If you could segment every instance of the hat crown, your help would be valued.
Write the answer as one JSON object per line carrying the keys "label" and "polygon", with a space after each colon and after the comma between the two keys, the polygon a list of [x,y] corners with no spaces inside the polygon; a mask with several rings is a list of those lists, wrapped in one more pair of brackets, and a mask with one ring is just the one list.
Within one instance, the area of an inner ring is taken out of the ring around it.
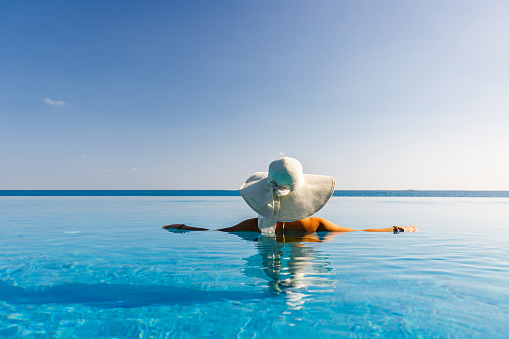
{"label": "hat crown", "polygon": [[304,176],[303,172],[302,167],[299,161],[293,158],[288,157],[284,157],[274,161],[269,165],[268,176],[269,180],[273,181],[278,187],[285,188],[292,190],[301,187],[304,183]]}

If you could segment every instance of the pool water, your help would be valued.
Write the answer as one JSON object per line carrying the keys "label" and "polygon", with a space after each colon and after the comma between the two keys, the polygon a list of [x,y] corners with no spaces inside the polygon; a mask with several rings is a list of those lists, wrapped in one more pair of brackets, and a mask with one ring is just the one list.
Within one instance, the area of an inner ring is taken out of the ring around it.
{"label": "pool water", "polygon": [[463,337],[500,338],[508,336],[509,325],[509,198],[432,198],[334,197],[317,215],[342,225],[360,229],[413,224],[419,228],[418,233],[321,233],[301,237],[290,234],[283,239],[263,238],[254,233],[193,232],[175,233],[160,229],[166,223],[183,223],[215,229],[232,225],[254,215],[240,197],[0,197],[0,338],[90,338],[103,337],[126,338],[253,338],[278,337],[282,338]]}

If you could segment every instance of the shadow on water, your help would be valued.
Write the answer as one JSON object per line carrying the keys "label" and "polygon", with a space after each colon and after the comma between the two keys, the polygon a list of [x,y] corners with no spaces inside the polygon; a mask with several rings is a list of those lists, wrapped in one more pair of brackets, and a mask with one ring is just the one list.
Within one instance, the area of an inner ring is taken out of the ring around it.
{"label": "shadow on water", "polygon": [[336,234],[321,236],[317,234],[295,235],[287,234],[283,236],[267,237],[251,232],[234,233],[248,242],[255,244],[258,250],[257,254],[243,259],[247,262],[241,270],[246,276],[259,278],[267,281],[268,292],[228,291],[205,291],[191,288],[160,285],[102,284],[69,283],[52,286],[42,286],[25,288],[0,281],[0,300],[13,304],[37,305],[44,304],[82,304],[105,308],[130,308],[156,305],[169,305],[176,304],[183,305],[230,301],[257,301],[269,298],[284,297],[289,307],[299,309],[305,302],[314,299],[310,291],[321,292],[334,289],[333,269],[327,256],[306,244],[325,241]]}
{"label": "shadow on water", "polygon": [[115,308],[119,307],[128,308],[157,305],[166,305],[177,304],[181,305],[206,303],[226,301],[235,301],[260,300],[271,296],[265,293],[233,291],[205,291],[188,288],[152,285],[106,284],[107,283],[95,284],[70,283],[52,286],[41,286],[33,289],[14,286],[0,281],[0,300],[13,304],[84,304],[92,306],[107,308]]}

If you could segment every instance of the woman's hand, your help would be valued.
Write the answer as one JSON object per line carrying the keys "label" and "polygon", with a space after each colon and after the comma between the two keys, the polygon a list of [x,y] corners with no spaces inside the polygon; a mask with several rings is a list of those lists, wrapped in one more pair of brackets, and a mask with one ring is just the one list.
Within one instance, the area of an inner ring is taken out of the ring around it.
{"label": "woman's hand", "polygon": [[182,228],[182,227],[186,225],[184,224],[169,224],[171,225],[167,225],[163,226],[163,229],[177,229],[177,230]]}
{"label": "woman's hand", "polygon": [[162,227],[162,228],[174,233],[182,233],[189,232],[189,231],[187,228],[189,227],[184,224],[169,224],[171,225],[166,225]]}
{"label": "woman's hand", "polygon": [[184,224],[171,224],[161,227],[171,232],[179,232],[198,231],[206,231],[209,229],[204,228],[189,226],[188,226]]}
{"label": "woman's hand", "polygon": [[393,226],[393,233],[395,234],[405,232],[417,232],[417,228],[415,226],[411,225],[407,226]]}

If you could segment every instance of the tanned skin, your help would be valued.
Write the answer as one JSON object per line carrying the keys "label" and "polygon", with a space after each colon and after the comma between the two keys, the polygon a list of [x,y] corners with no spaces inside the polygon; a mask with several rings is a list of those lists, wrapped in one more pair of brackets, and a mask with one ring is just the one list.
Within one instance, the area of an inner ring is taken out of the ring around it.
{"label": "tanned skin", "polygon": [[[285,222],[284,231],[287,232],[311,233],[318,232],[342,232],[361,231],[355,229],[337,225],[330,221],[319,217],[310,217],[305,219],[289,222]],[[255,218],[245,220],[234,226],[220,229],[217,231],[230,232],[256,232],[260,233],[258,226],[258,219]],[[395,226],[387,228],[367,229],[361,230],[367,232],[393,232],[397,233],[402,232],[416,232],[417,228],[414,226]],[[208,229],[204,228],[194,227],[183,224],[172,224],[163,226],[163,229],[173,230],[207,231]],[[283,233],[283,222],[278,222],[276,226],[276,233]]]}

